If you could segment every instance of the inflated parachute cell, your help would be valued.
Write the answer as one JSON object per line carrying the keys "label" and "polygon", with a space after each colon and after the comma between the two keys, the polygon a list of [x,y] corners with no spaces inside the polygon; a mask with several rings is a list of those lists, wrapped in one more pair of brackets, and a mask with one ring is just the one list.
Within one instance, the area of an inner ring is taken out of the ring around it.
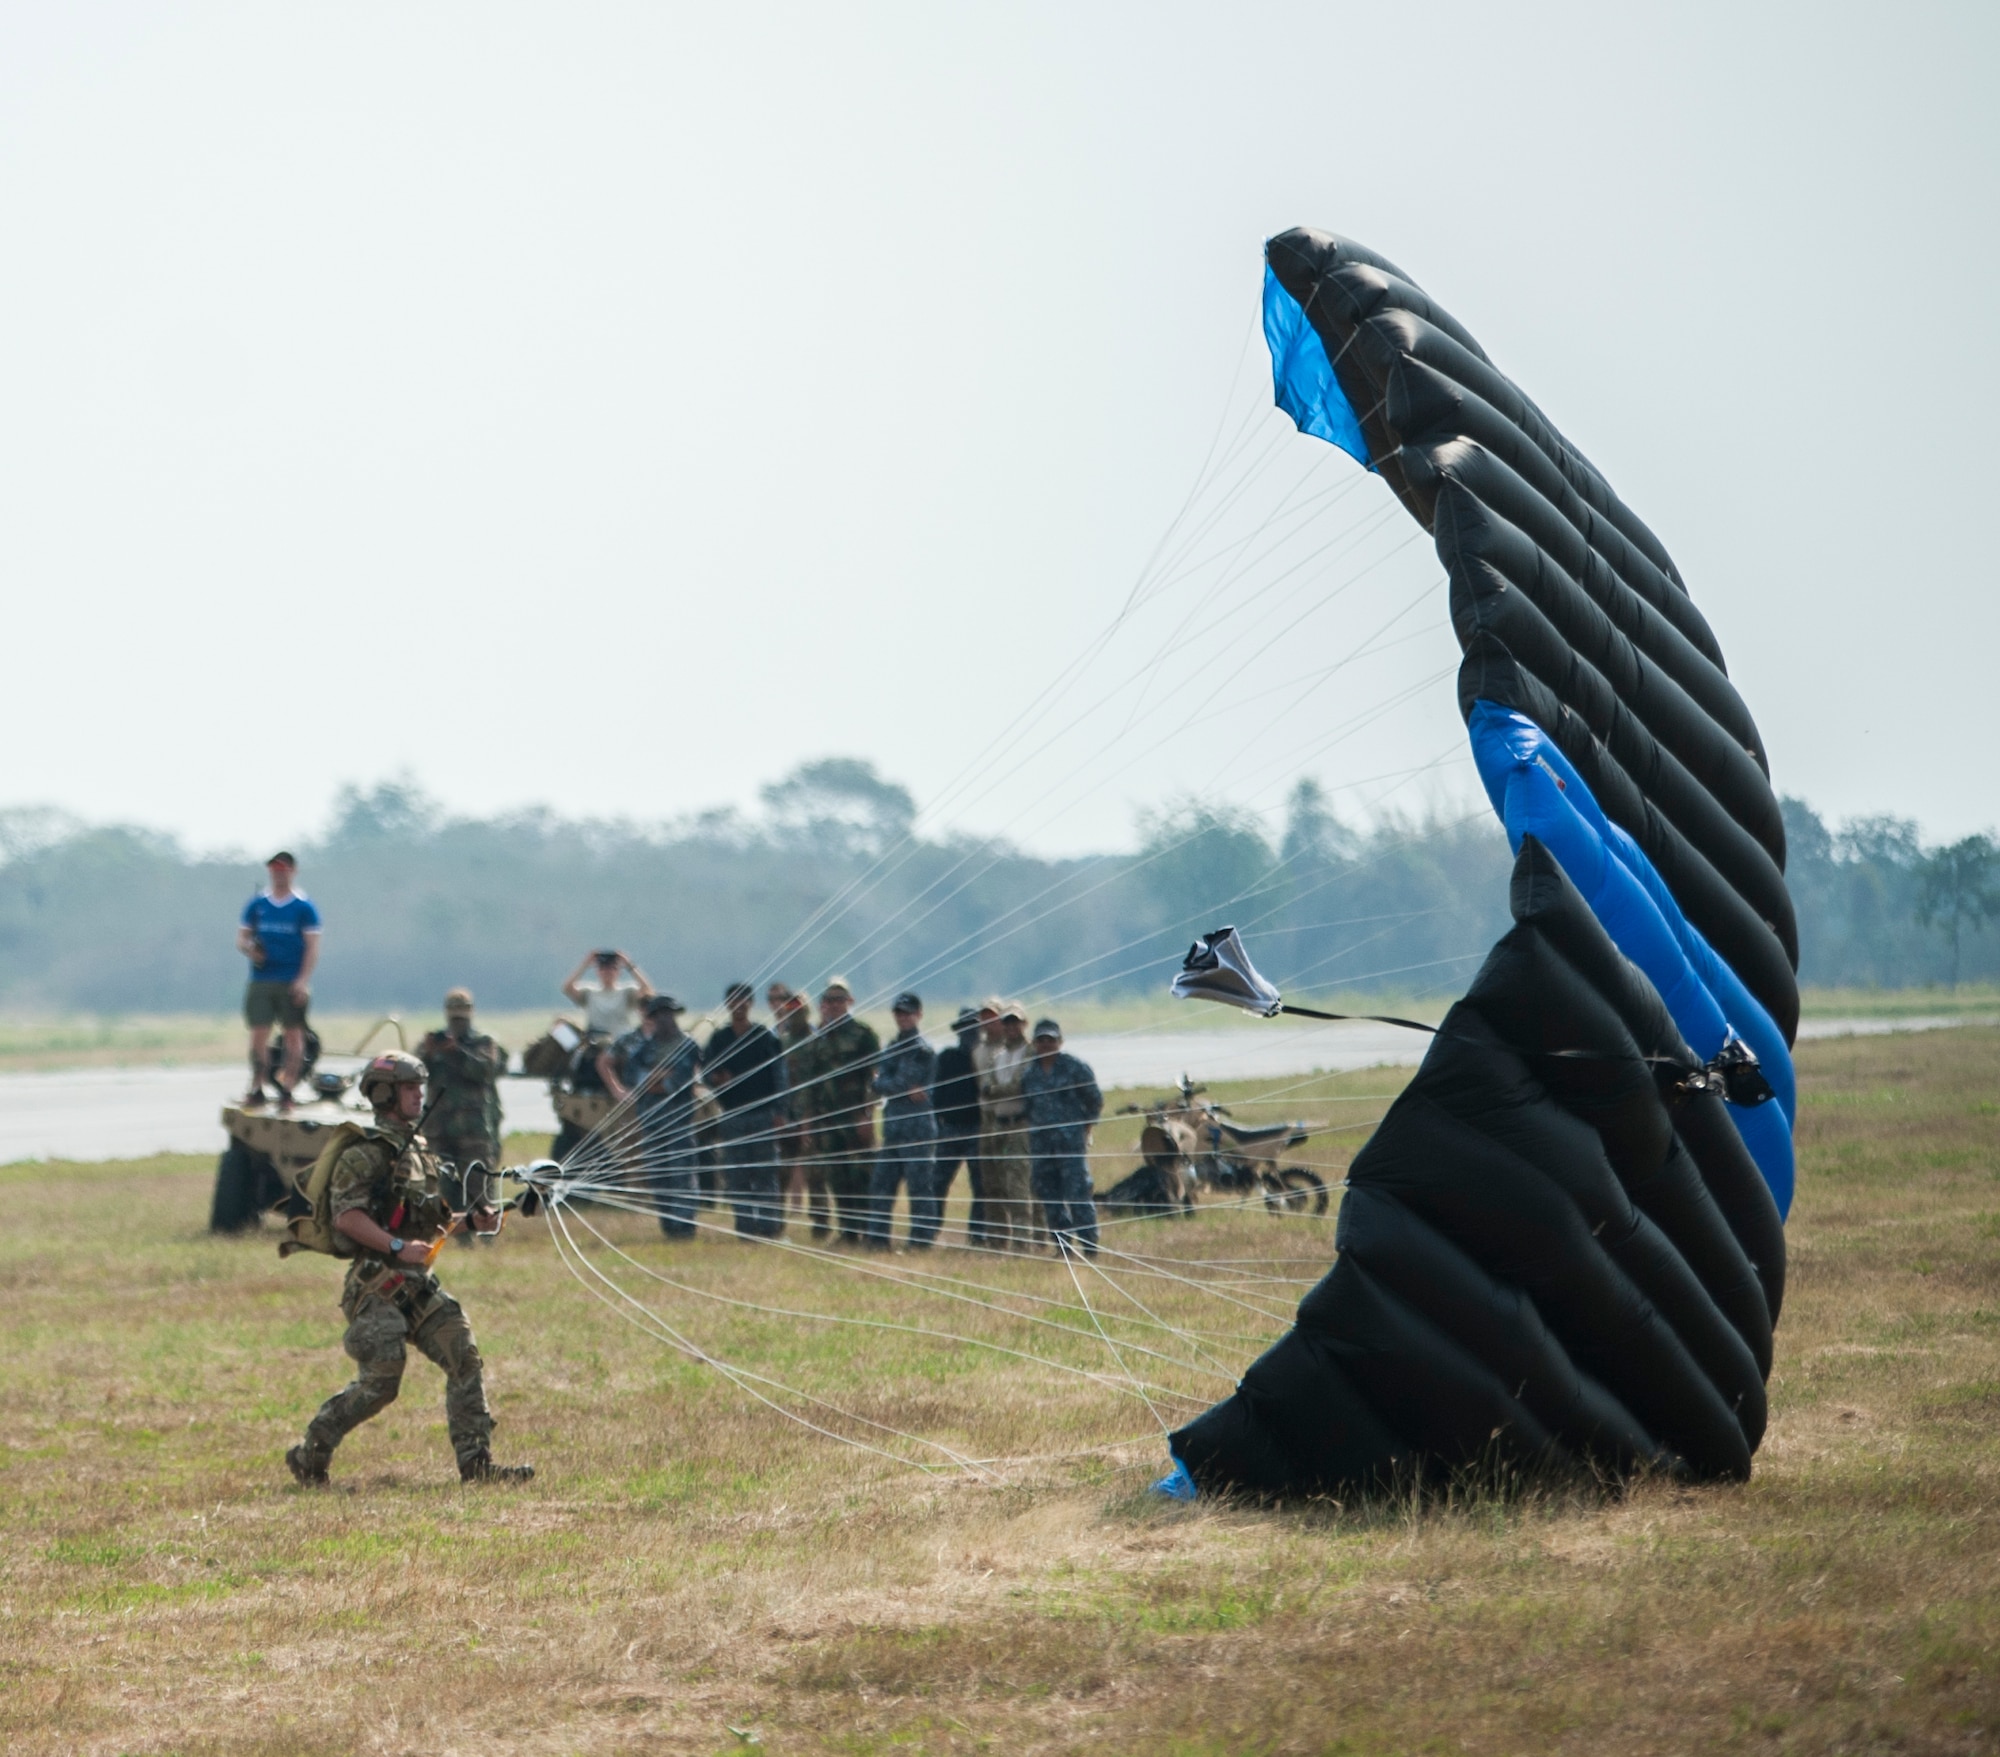
{"label": "inflated parachute cell", "polygon": [[1433,536],[1451,583],[1452,612],[1470,674],[1461,687],[1527,715],[1588,775],[1597,801],[1671,884],[1688,920],[1729,962],[1790,1044],[1797,1026],[1796,923],[1783,880],[1784,836],[1760,735],[1726,673],[1719,647],[1661,543],[1462,329],[1391,262],[1336,236],[1299,228],[1268,242],[1265,308],[1280,402],[1305,431],[1333,440],[1376,470]]}
{"label": "inflated parachute cell", "polygon": [[1531,834],[1517,856],[1510,898],[1516,925],[1493,949],[1466,996],[1449,1011],[1421,1067],[1350,1167],[1331,1271],[1301,1303],[1295,1328],[1249,1367],[1235,1394],[1171,1436],[1173,1454],[1201,1486],[1279,1493],[1347,1490],[1472,1468],[1535,1470],[1565,1463],[1617,1474],[1645,1466],[1697,1478],[1743,1478],[1763,1431],[1772,1331],[1784,1290],[1784,1231],[1772,1197],[1712,1082],[1644,972],[1622,954],[1558,860]]}
{"label": "inflated parachute cell", "polygon": [[1202,1487],[1330,1491],[1478,1465],[1661,1468],[1698,1478],[1743,1477],[1761,1436],[1792,1186],[1797,945],[1780,814],[1758,730],[1726,673],[1718,644],[1661,543],[1459,325],[1392,263],[1345,239],[1301,228],[1270,240],[1263,304],[1277,399],[1298,425],[1376,471],[1436,540],[1463,654],[1458,690],[1479,774],[1516,850],[1512,929],[1447,1018],[1421,1068],[1350,1169],[1333,1269],[1302,1303],[1295,1329],[1254,1364],[1233,1396],[1172,1436],[1174,1456]]}

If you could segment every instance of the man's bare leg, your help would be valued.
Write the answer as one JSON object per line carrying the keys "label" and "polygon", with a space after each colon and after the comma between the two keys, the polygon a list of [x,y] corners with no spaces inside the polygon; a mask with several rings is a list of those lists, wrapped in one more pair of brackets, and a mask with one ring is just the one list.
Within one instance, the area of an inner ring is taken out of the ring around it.
{"label": "man's bare leg", "polygon": [[282,1097],[289,1099],[302,1071],[304,1056],[304,1027],[288,1026],[283,1029],[284,1059],[277,1083]]}
{"label": "man's bare leg", "polygon": [[250,1027],[250,1044],[249,1048],[250,1078],[249,1094],[262,1095],[270,1031],[269,1025],[255,1025]]}

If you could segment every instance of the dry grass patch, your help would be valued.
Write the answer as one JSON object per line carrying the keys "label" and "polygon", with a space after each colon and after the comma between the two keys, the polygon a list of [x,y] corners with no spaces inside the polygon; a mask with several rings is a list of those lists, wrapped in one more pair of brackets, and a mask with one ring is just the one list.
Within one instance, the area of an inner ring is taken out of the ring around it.
{"label": "dry grass patch", "polygon": [[[809,1434],[588,1299],[534,1229],[445,1260],[488,1356],[504,1454],[533,1457],[543,1474],[525,1493],[462,1491],[451,1477],[434,1369],[413,1360],[404,1398],[342,1451],[334,1493],[294,1491],[278,1460],[316,1402],[343,1378],[332,1268],[201,1234],[210,1165],[187,1160],[0,1170],[11,1225],[1,1237],[0,1734],[9,1750],[160,1753],[467,1752],[1145,1752],[1155,1755],[1431,1751],[1985,1751],[2000,1728],[1995,1419],[2000,1393],[2000,1032],[1968,1031],[1810,1045],[1802,1057],[1801,1189],[1767,1445],[1745,1487],[1284,1509],[1158,1503],[1143,1488],[1164,1460],[1156,1426],[1091,1331],[1061,1268],[941,1253],[921,1268],[966,1279],[961,1302],[719,1239],[668,1248],[634,1218],[591,1216],[660,1281],[644,1297],[702,1347],[859,1414],[989,1460],[986,1477],[921,1473]],[[1141,1255],[1292,1259],[1226,1301],[1158,1277],[1127,1284],[1235,1371],[1321,1263],[1329,1229],[1250,1214],[1120,1229]],[[1272,1109],[1365,1122],[1402,1076],[1383,1072],[1318,1080]],[[1170,1415],[1223,1387],[1178,1343],[1145,1367]],[[1337,1174],[1362,1129],[1315,1144]],[[875,1327],[886,1320],[952,1330],[960,1343]]]}

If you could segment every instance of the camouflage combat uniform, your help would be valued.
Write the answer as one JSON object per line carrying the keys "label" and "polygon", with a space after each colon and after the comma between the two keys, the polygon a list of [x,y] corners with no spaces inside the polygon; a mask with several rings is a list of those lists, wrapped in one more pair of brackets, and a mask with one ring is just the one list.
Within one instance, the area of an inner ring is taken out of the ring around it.
{"label": "camouflage combat uniform", "polygon": [[789,1096],[785,1105],[786,1121],[778,1143],[787,1183],[794,1166],[804,1173],[814,1237],[822,1237],[830,1228],[828,1188],[823,1170],[808,1155],[805,1111],[796,1091],[805,1066],[799,1058],[799,1049],[813,1037],[810,1021],[803,1007],[777,1015],[772,1029],[785,1046],[784,1073]]}
{"label": "camouflage combat uniform", "polygon": [[882,1045],[873,1029],[851,1014],[817,1031],[790,1053],[790,1063],[798,1093],[799,1113],[806,1123],[808,1164],[823,1176],[834,1201],[841,1238],[861,1243],[867,1226],[868,1194],[873,1162],[873,1076]]}
{"label": "camouflage combat uniform", "polygon": [[473,1030],[455,1031],[449,1026],[424,1037],[416,1053],[425,1066],[433,1105],[423,1133],[438,1159],[450,1162],[455,1169],[442,1180],[445,1198],[461,1210],[480,1200],[491,1200],[490,1181],[475,1190],[464,1186],[462,1171],[476,1160],[495,1170],[500,1162],[501,1108],[497,1080],[506,1067],[507,1052],[486,1034]]}
{"label": "camouflage combat uniform", "polygon": [[[364,1252],[349,1266],[340,1304],[348,1323],[342,1346],[359,1368],[353,1382],[325,1402],[312,1419],[300,1451],[307,1467],[323,1471],[342,1438],[396,1399],[404,1370],[407,1345],[412,1342],[446,1374],[446,1411],[451,1442],[462,1470],[487,1458],[493,1422],[484,1394],[481,1357],[462,1309],[429,1272],[398,1268],[374,1252]],[[330,1209],[333,1219],[357,1207],[396,1237],[430,1237],[450,1221],[452,1211],[438,1190],[437,1162],[406,1123],[380,1121],[341,1155],[331,1172]]]}
{"label": "camouflage combat uniform", "polygon": [[1038,1055],[1030,1059],[1022,1076],[1021,1092],[1027,1113],[1033,1195],[1042,1203],[1046,1226],[1059,1242],[1067,1238],[1093,1257],[1098,1246],[1098,1225],[1087,1155],[1090,1127],[1102,1115],[1103,1098],[1091,1067],[1072,1054],[1059,1051],[1045,1067]]}

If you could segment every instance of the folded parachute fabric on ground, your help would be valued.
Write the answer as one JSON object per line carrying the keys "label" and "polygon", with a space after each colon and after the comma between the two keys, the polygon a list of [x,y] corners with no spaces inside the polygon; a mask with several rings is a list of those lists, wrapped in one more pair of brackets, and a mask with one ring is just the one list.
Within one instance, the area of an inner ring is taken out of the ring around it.
{"label": "folded parachute fabric on ground", "polygon": [[[1300,427],[1375,470],[1435,539],[1463,652],[1458,694],[1481,777],[1517,853],[1511,897],[1514,921],[1349,1173],[1333,1268],[1301,1304],[1295,1328],[1251,1366],[1235,1394],[1170,1437],[1176,1465],[1202,1489],[1335,1493],[1473,1469],[1658,1469],[1698,1479],[1746,1477],[1765,1424],[1765,1387],[1784,1278],[1783,1216],[1792,1198],[1797,944],[1780,815],[1759,733],[1664,546],[1466,332],[1394,264],[1342,238],[1300,228],[1268,242],[1264,310],[1277,401]],[[1764,1079],[1722,1089],[1708,1072],[1752,1057]]]}

